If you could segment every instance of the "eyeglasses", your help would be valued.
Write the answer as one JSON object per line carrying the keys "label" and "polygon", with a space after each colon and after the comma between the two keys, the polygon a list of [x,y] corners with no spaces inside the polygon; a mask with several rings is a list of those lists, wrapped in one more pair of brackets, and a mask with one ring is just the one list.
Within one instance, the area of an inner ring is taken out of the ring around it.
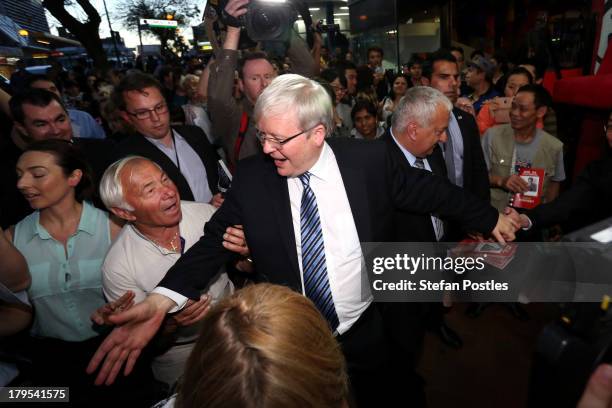
{"label": "eyeglasses", "polygon": [[256,136],[259,141],[263,145],[267,142],[273,147],[278,150],[282,150],[282,147],[289,142],[294,139],[301,135],[310,131],[320,124],[317,124],[313,126],[294,135],[281,139],[274,136],[268,135],[260,130],[256,128]]}
{"label": "eyeglasses", "polygon": [[135,117],[139,120],[143,120],[147,119],[151,117],[151,113],[155,112],[158,115],[164,114],[168,111],[168,107],[166,103],[161,103],[153,108],[149,109],[143,109],[135,112],[125,111],[129,114]]}
{"label": "eyeglasses", "polygon": [[345,87],[332,85],[332,87],[334,91],[339,93],[340,92],[346,92],[347,89]]}

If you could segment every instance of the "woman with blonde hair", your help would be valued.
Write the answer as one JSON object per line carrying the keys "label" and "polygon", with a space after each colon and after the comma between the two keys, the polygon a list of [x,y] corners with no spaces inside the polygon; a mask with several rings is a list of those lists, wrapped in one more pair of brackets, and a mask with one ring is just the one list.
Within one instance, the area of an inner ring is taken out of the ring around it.
{"label": "woman with blonde hair", "polygon": [[339,345],[333,336],[328,324],[310,300],[286,287],[269,284],[256,284],[242,289],[217,304],[205,317],[200,336],[191,354],[182,380],[179,386],[175,406],[180,408],[205,407],[318,408],[328,407],[335,408],[347,407],[348,385],[344,359]]}

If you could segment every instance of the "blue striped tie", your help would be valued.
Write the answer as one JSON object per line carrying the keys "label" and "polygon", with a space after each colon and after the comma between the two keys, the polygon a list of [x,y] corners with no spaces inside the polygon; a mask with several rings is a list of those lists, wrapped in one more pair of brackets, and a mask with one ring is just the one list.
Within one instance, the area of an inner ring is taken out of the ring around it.
{"label": "blue striped tie", "polygon": [[323,237],[315,194],[309,184],[311,173],[307,172],[299,176],[304,188],[301,203],[301,240],[303,275],[306,296],[310,298],[329,323],[333,332],[337,328],[339,322],[332,296],[328,278]]}

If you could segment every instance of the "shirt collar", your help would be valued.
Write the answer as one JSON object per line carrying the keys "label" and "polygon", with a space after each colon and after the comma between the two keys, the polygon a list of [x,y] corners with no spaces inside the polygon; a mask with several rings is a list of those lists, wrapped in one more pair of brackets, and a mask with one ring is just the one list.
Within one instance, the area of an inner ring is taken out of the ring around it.
{"label": "shirt collar", "polygon": [[[96,232],[95,225],[96,223],[94,211],[93,207],[87,202],[83,200],[83,207],[79,223],[77,227],[77,232],[82,231],[92,236],[94,236]],[[53,239],[46,229],[40,224],[40,212],[36,211],[33,215],[34,218],[27,233],[28,235],[28,241],[31,241],[36,236],[43,240]]]}
{"label": "shirt collar", "polygon": [[175,145],[174,144],[179,141],[183,141],[184,139],[175,129],[171,128],[172,134],[174,136],[173,143],[170,147],[167,146],[157,139],[142,135],[145,137],[146,141],[147,140],[153,144],[158,147],[162,147],[168,149],[174,150],[175,149]]}
{"label": "shirt collar", "polygon": [[323,147],[320,153],[319,157],[315,163],[308,171],[311,175],[323,181],[329,180],[330,174],[329,166],[333,159],[333,153],[331,149],[325,141]]}
{"label": "shirt collar", "polygon": [[409,162],[412,167],[414,167],[414,164],[416,160],[416,157],[410,152],[401,145],[394,135],[391,127],[390,133],[392,137],[393,140],[400,149]]}

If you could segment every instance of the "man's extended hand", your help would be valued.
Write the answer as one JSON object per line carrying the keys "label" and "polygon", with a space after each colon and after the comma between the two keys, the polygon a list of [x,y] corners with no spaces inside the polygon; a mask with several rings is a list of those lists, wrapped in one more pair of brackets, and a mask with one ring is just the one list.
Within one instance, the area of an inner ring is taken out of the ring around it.
{"label": "man's extended hand", "polygon": [[211,304],[211,298],[209,295],[203,294],[198,301],[189,300],[185,308],[178,313],[172,317],[178,326],[188,326],[194,324],[199,321],[202,320],[210,308]]}
{"label": "man's extended hand", "polygon": [[135,292],[129,290],[116,300],[112,302],[106,304],[94,311],[90,317],[92,321],[99,325],[114,325],[108,318],[113,314],[122,312],[128,309],[134,305]]}
{"label": "man's extended hand", "polygon": [[506,207],[504,210],[504,214],[508,216],[516,223],[520,226],[520,228],[526,229],[530,228],[532,224],[528,217],[524,214],[520,214],[514,209],[510,207]]}
{"label": "man's extended hand", "polygon": [[600,364],[597,368],[588,381],[587,386],[576,408],[612,408],[612,366],[608,364]]}
{"label": "man's extended hand", "polygon": [[124,376],[130,374],[141,352],[158,330],[167,312],[176,304],[167,297],[153,293],[148,296],[144,301],[121,313],[108,316],[109,321],[118,326],[106,337],[88,364],[86,371],[91,374],[104,362],[95,381],[96,386],[104,383],[108,385],[113,383],[125,362]]}
{"label": "man's extended hand", "polygon": [[518,223],[509,216],[504,214],[499,214],[497,223],[495,227],[491,233],[496,240],[501,243],[506,243],[506,241],[512,241],[516,238],[514,233],[520,228],[520,224]]}

